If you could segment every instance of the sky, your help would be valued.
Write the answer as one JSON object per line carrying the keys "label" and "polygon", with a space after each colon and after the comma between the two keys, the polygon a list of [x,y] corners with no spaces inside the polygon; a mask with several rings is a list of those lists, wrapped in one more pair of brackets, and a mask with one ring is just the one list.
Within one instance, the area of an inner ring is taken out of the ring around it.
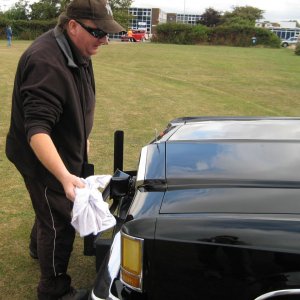
{"label": "sky", "polygon": [[[268,21],[275,21],[300,20],[300,0],[134,0],[132,6],[134,7],[157,8],[161,8],[163,11],[173,13],[191,13],[200,14],[204,13],[206,9],[210,7],[218,11],[231,11],[233,7],[240,6],[252,6],[260,9],[264,11],[264,19]],[[0,8],[5,10],[12,6],[17,0],[0,0]]]}
{"label": "sky", "polygon": [[200,14],[204,13],[207,8],[211,7],[218,11],[231,11],[233,7],[240,6],[252,6],[260,9],[266,12],[263,15],[265,20],[272,21],[300,20],[300,0],[135,0],[132,6],[141,7],[156,7],[161,8],[164,12],[189,13],[193,13]]}

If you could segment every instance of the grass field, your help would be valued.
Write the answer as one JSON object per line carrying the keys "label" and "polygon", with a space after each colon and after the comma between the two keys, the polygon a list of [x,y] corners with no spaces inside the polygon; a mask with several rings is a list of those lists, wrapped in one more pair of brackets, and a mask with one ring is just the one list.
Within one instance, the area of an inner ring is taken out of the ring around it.
{"label": "grass field", "polygon": [[[91,137],[91,152],[90,159],[96,166],[96,174],[111,174],[113,161],[112,155],[114,130],[121,129],[125,130],[125,169],[135,169],[141,147],[155,137],[155,130],[161,131],[171,119],[183,116],[212,115],[298,116],[300,112],[300,57],[295,55],[291,49],[236,48],[228,47],[164,45],[147,43],[113,43],[103,47],[93,59],[97,89],[97,106],[94,127]],[[37,263],[28,257],[28,239],[34,215],[26,192],[19,174],[7,160],[4,153],[5,137],[8,129],[14,76],[18,59],[30,42],[17,41],[8,49],[5,41],[0,41],[0,146],[1,178],[0,189],[1,193],[0,210],[0,299],[35,299],[35,290],[39,272]],[[77,236],[69,271],[76,287],[88,287],[92,285],[95,275],[94,258],[82,256],[82,240]]]}

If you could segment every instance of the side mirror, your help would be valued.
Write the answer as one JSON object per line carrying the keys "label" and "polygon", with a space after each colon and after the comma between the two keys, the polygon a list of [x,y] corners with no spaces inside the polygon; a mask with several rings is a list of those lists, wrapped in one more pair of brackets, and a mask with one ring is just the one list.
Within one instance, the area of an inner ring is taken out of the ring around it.
{"label": "side mirror", "polygon": [[131,176],[117,169],[114,174],[111,180],[110,185],[110,194],[111,198],[118,197],[122,197],[127,196],[131,189],[131,185],[132,179],[131,181]]}

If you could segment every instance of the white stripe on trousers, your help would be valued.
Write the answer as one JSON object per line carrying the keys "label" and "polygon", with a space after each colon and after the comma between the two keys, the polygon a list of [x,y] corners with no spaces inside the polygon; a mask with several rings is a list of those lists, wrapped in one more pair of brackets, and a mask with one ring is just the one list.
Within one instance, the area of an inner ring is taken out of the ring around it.
{"label": "white stripe on trousers", "polygon": [[55,248],[56,244],[55,246],[56,240],[56,232],[53,216],[49,202],[47,195],[47,186],[45,189],[45,197],[47,204],[48,205],[51,218],[52,222],[52,226],[54,231],[54,235],[53,248],[53,252],[52,259],[54,275],[57,276],[55,268]]}

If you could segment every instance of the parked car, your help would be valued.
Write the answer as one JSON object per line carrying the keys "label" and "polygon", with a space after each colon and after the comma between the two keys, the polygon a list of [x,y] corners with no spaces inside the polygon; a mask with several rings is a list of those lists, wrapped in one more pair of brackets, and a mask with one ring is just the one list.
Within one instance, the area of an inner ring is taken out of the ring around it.
{"label": "parked car", "polygon": [[[157,138],[142,148],[137,172],[117,170],[110,184],[103,192],[104,199],[113,198],[111,209],[115,214],[118,222],[111,240],[98,236],[94,242],[98,274],[89,299],[97,300],[102,299],[161,300],[165,299],[245,300],[286,299],[300,299],[300,118],[274,117],[195,117],[174,119]],[[117,153],[114,163],[122,168],[123,156]],[[122,143],[116,138],[116,149],[122,149]]]}
{"label": "parked car", "polygon": [[127,33],[121,36],[121,41],[124,42],[130,42],[128,41],[134,42],[138,42],[142,41],[142,42],[146,40],[146,30],[142,29],[139,29],[135,30],[131,30],[131,33],[132,31],[130,38]]}
{"label": "parked car", "polygon": [[287,47],[291,45],[295,45],[299,42],[298,37],[290,37],[289,39],[285,39],[281,41],[281,46],[283,47]]}

